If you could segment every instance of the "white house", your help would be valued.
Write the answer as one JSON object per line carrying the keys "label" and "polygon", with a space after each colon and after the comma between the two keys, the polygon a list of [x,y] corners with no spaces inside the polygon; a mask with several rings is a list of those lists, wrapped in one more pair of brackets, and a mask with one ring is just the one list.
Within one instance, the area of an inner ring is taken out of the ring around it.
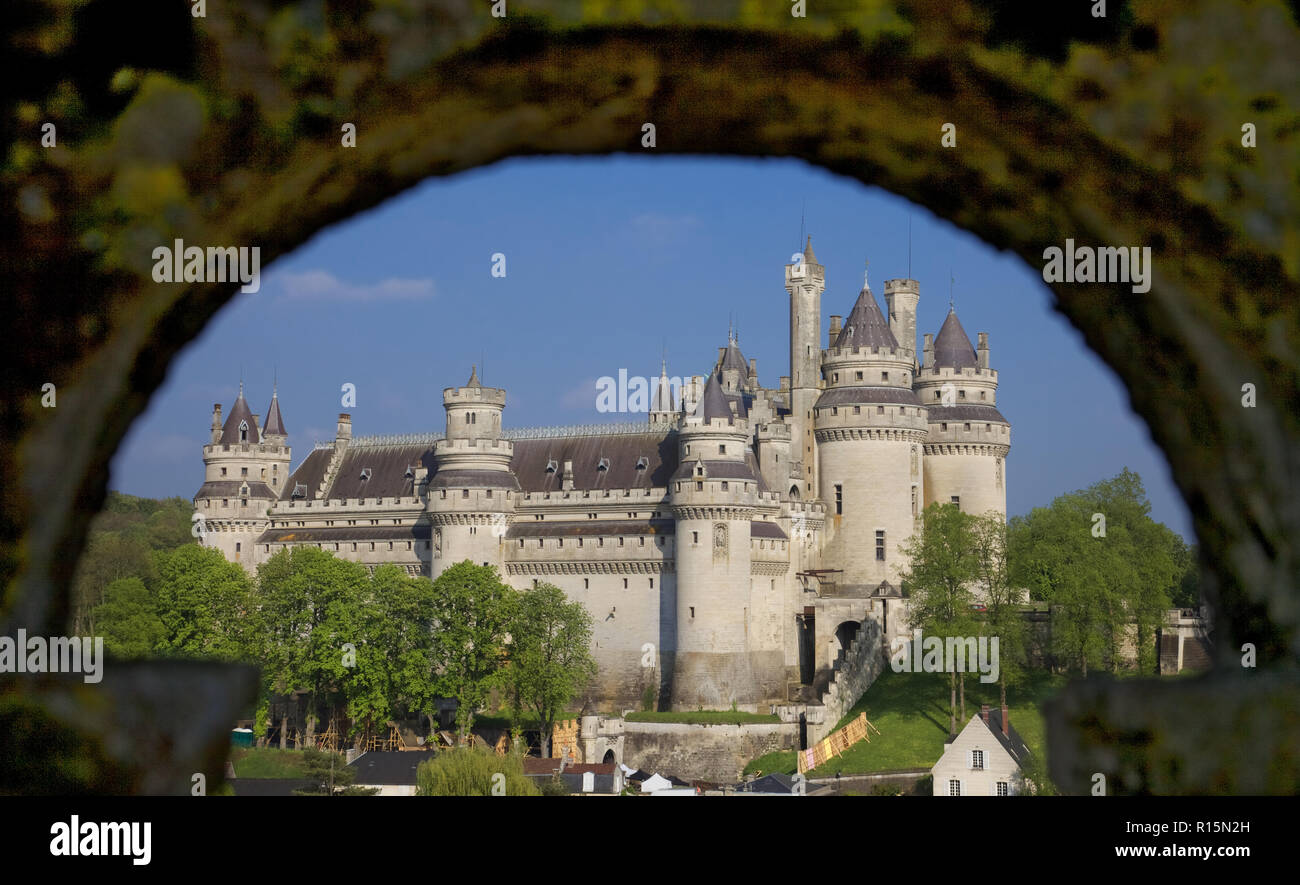
{"label": "white house", "polygon": [[947,745],[941,757],[933,768],[933,796],[1002,796],[1017,794],[1022,765],[1030,753],[1026,744],[1010,724],[1006,706],[993,711],[985,704],[977,716],[973,716],[955,739]]}

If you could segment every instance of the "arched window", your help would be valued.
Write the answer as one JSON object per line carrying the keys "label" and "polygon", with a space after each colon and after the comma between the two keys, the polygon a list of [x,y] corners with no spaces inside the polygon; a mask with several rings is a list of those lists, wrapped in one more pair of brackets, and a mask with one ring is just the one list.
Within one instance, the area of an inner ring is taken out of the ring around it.
{"label": "arched window", "polygon": [[241,443],[247,443],[248,425],[246,421],[241,421],[239,428],[239,437]]}

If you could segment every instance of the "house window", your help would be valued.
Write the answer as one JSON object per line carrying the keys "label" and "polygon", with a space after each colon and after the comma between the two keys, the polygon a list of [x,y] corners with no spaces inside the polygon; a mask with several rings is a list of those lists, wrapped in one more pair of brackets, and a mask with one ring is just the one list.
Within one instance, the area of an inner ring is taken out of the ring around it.
{"label": "house window", "polygon": [[853,408],[853,414],[857,415],[860,414],[861,407],[856,405]]}
{"label": "house window", "polygon": [[981,391],[980,393],[980,397],[981,401],[985,401],[986,399],[987,392],[985,391]]}
{"label": "house window", "polygon": [[248,469],[247,467],[243,467],[242,469],[241,467],[241,476],[246,477],[248,474]]}
{"label": "house window", "polygon": [[226,477],[227,473],[227,468],[223,467],[221,469],[221,475]]}
{"label": "house window", "polygon": [[583,581],[583,585],[584,589],[589,589],[589,579],[584,577]]}
{"label": "house window", "polygon": [[947,432],[948,426],[946,422],[945,423],[941,423],[941,431]]}
{"label": "house window", "polygon": [[961,796],[961,782],[956,779],[949,779],[949,796]]}
{"label": "house window", "polygon": [[984,751],[981,749],[973,749],[971,752],[971,768],[975,770],[984,770]]}
{"label": "house window", "polygon": [[628,589],[628,578],[624,577],[626,578],[623,578],[623,587],[624,589]]}
{"label": "house window", "polygon": [[836,407],[832,407],[832,414],[833,416],[838,414],[838,408]]}
{"label": "house window", "polygon": [[889,378],[889,373],[887,372],[882,372],[882,382],[888,382]]}
{"label": "house window", "polygon": [[842,485],[837,484],[834,486],[835,498],[835,511],[836,515],[841,515],[843,511],[842,507],[843,503],[842,498]]}
{"label": "house window", "polygon": [[1009,786],[1008,782],[999,781],[996,785],[996,796],[1009,796]]}
{"label": "house window", "polygon": [[488,498],[492,498],[493,494],[492,490],[487,488],[486,493],[486,497]]}
{"label": "house window", "polygon": [[690,610],[690,617],[694,619],[695,613],[695,609],[694,607],[690,607],[689,612]]}
{"label": "house window", "polygon": [[235,547],[235,551],[240,553],[241,549],[241,544],[240,542],[236,542]]}
{"label": "house window", "polygon": [[878,404],[877,409],[877,414],[883,415],[884,413],[884,407]]}
{"label": "house window", "polygon": [[966,390],[962,390],[958,392],[958,398],[963,400],[966,399]]}
{"label": "house window", "polygon": [[[693,544],[698,544],[698,531],[692,531],[693,539]],[[693,608],[692,611],[693,613]]]}
{"label": "house window", "polygon": [[941,392],[936,390],[935,393],[935,399],[937,400],[941,398]]}
{"label": "house window", "polygon": [[703,489],[703,485],[702,481],[697,481],[696,484],[696,490],[698,491],[702,491]]}
{"label": "house window", "polygon": [[650,589],[654,589],[654,579],[650,577],[649,581],[649,585]]}
{"label": "house window", "polygon": [[971,429],[971,425],[969,422],[965,423],[964,424],[964,431],[969,432]]}
{"label": "house window", "polygon": [[462,498],[468,498],[469,496],[469,490],[467,489],[463,489],[462,492]]}
{"label": "house window", "polygon": [[956,506],[960,509],[960,496],[951,496],[950,503]]}
{"label": "house window", "polygon": [[876,548],[876,560],[881,562],[885,561],[885,530],[878,530],[875,532]]}
{"label": "house window", "polygon": [[228,499],[222,499],[222,506],[227,508],[228,504]]}
{"label": "house window", "polygon": [[725,444],[720,444],[719,447],[719,454],[726,454],[726,449]]}
{"label": "house window", "polygon": [[440,489],[440,498],[442,499],[446,499],[447,495],[447,491],[446,489],[442,489],[441,491]]}
{"label": "house window", "polygon": [[838,381],[838,373],[834,373],[833,376],[833,383],[837,383]]}
{"label": "house window", "polygon": [[864,380],[864,375],[862,371],[857,371],[855,374],[855,379],[859,381]]}
{"label": "house window", "polygon": [[728,483],[724,480],[721,484],[721,490],[723,491],[727,491],[728,489]]}

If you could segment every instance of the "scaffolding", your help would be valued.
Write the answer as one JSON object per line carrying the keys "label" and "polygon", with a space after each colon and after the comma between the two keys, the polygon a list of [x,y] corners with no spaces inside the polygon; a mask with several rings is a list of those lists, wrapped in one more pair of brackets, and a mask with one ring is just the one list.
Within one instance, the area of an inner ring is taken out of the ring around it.
{"label": "scaffolding", "polygon": [[878,735],[882,734],[866,717],[864,711],[854,719],[813,746],[797,753],[798,771],[802,773],[818,767],[834,757],[839,757],[853,745],[863,740],[870,742],[870,732],[874,731]]}

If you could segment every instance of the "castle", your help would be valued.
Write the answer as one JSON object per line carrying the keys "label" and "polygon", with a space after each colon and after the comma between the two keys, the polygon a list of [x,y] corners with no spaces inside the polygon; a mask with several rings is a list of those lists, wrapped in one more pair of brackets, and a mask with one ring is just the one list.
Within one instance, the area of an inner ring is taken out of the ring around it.
{"label": "castle", "polygon": [[919,362],[915,348],[919,284],[910,278],[885,281],[886,320],[866,281],[846,319],[832,314],[825,348],[821,347],[823,275],[809,240],[802,254],[784,269],[790,308],[790,374],[774,389],[759,386],[755,361],[745,359],[732,335],[707,377],[696,376],[675,395],[664,368],[645,423],[505,429],[506,390],[484,386],[474,371],[464,386],[444,389],[445,433],[353,438],[350,415],[341,413],[334,442],[320,444],[291,472],[288,436],[275,393],[263,425],[241,393],[223,423],[220,403],[214,407],[210,445],[204,445],[205,481],[193,500],[206,525],[202,541],[250,570],[282,548],[309,544],[370,567],[394,562],[412,575],[435,577],[452,564],[466,560],[493,566],[516,589],[551,582],[585,605],[594,620],[593,652],[600,670],[590,697],[602,707],[638,705],[648,689],[664,708],[765,710],[765,705],[808,699],[865,622],[874,621],[887,639],[906,633],[902,546],[919,529],[921,512],[930,502],[954,502],[969,512],[1005,514],[1004,466],[1011,428],[996,406],[998,375],[990,366],[987,333],[974,348],[952,309],[935,337],[926,333]]}

